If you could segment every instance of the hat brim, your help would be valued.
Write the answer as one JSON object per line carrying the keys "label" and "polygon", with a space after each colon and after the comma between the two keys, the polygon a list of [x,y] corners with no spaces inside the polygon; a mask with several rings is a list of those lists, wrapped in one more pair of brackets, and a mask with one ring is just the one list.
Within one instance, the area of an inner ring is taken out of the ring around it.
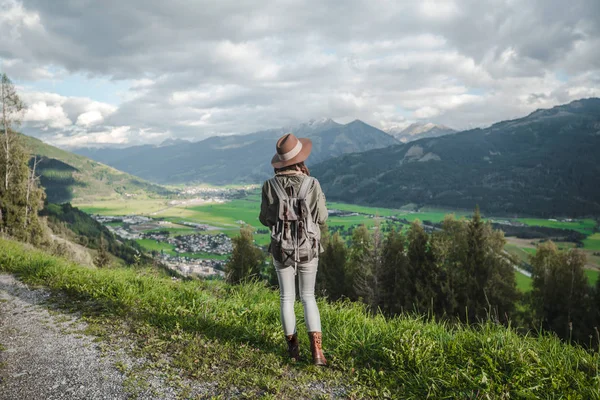
{"label": "hat brim", "polygon": [[272,159],[271,163],[273,167],[278,169],[282,168],[298,163],[302,162],[306,160],[310,154],[312,149],[312,141],[308,138],[297,138],[302,144],[302,148],[300,152],[296,156],[289,160],[280,160],[277,152]]}

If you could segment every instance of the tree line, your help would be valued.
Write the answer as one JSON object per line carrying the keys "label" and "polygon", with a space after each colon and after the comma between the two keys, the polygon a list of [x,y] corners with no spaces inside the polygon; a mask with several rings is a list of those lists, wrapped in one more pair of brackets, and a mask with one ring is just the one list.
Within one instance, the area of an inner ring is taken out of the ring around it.
{"label": "tree line", "polygon": [[36,174],[37,158],[34,157],[31,169],[29,165],[30,156],[26,151],[14,129],[20,125],[26,107],[19,97],[13,83],[5,74],[1,74],[0,79],[0,129],[2,136],[0,154],[0,232],[22,241],[37,244],[41,243],[44,239],[43,226],[38,217],[38,212],[43,206],[45,194],[39,183],[39,178]]}
{"label": "tree line", "polygon": [[320,291],[333,300],[344,298],[363,301],[373,310],[382,312],[387,315],[394,315],[404,312],[427,314],[440,318],[452,317],[467,322],[490,318],[500,321],[506,321],[506,316],[513,313],[518,294],[511,260],[503,254],[504,239],[501,231],[495,231],[481,219],[480,213],[477,209],[471,221],[459,221],[448,215],[442,224],[442,228],[429,234],[418,220],[413,222],[406,232],[391,229],[385,237],[377,225],[371,232],[364,225],[354,230],[348,246],[337,234],[324,236],[325,251],[320,258],[318,279]]}
{"label": "tree line", "polygon": [[[370,230],[363,225],[354,229],[348,244],[337,231],[332,234],[324,227],[322,237],[324,250],[319,259],[319,271],[317,275],[317,290],[331,301],[343,300],[362,301],[372,312],[392,316],[404,313],[411,313],[454,322],[473,323],[488,320],[515,327],[525,333],[532,330],[552,331],[567,341],[573,340],[584,345],[598,344],[598,332],[596,328],[600,323],[600,281],[594,286],[589,285],[584,272],[585,254],[577,249],[560,250],[552,241],[541,243],[535,256],[531,256],[533,290],[525,294],[517,290],[514,267],[518,262],[504,251],[505,240],[504,233],[482,220],[478,208],[471,218],[458,220],[451,216],[446,217],[439,228],[430,233],[426,232],[419,221],[415,221],[405,230],[390,229],[386,234],[378,225]],[[253,244],[252,228],[246,227],[234,241],[233,255],[226,267],[227,279],[230,283],[238,283],[250,278],[264,279],[273,284],[277,282],[273,266],[269,264],[265,253]]]}

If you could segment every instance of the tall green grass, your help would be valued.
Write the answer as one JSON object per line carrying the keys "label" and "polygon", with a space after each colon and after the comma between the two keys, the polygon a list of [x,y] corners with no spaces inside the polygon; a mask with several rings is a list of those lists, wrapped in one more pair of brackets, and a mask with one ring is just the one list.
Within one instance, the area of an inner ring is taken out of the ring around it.
{"label": "tall green grass", "polygon": [[[589,353],[579,347],[565,344],[549,334],[520,336],[511,329],[486,322],[473,327],[453,326],[410,316],[387,319],[379,315],[371,316],[359,303],[319,301],[324,333],[324,347],[330,362],[330,368],[320,369],[306,363],[293,364],[284,359],[282,334],[280,325],[278,294],[256,282],[232,287],[220,281],[174,281],[151,270],[85,268],[0,238],[0,270],[16,274],[26,283],[43,285],[67,295],[74,302],[83,300],[111,318],[131,321],[145,328],[136,330],[145,346],[172,352],[172,362],[191,376],[206,379],[214,368],[223,368],[211,377],[222,382],[235,382],[254,396],[269,396],[273,398],[314,397],[314,384],[335,389],[326,393],[352,398],[551,398],[600,399],[599,353]],[[308,343],[301,319],[298,328],[305,357]],[[160,339],[149,340],[148,331],[160,332]],[[301,307],[297,305],[297,315],[302,316]]]}

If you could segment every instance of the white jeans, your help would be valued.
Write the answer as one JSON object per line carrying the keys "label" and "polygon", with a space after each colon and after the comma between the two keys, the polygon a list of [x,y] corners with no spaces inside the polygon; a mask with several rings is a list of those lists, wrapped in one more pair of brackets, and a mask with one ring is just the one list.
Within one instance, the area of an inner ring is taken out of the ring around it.
{"label": "white jeans", "polygon": [[[300,297],[303,304],[306,325],[308,332],[321,332],[321,325],[320,316],[314,293],[318,262],[318,257],[306,263],[298,263],[297,268],[299,283]],[[281,318],[285,336],[296,333],[296,318],[294,310],[294,305],[296,296],[295,277],[294,266],[285,266],[274,259],[280,290]]]}

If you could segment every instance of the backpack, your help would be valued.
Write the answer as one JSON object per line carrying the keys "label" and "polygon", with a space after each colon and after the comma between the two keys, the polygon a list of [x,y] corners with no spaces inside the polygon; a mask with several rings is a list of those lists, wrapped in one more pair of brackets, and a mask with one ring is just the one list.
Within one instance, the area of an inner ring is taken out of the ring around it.
{"label": "backpack", "polygon": [[289,197],[276,177],[269,180],[279,200],[279,206],[277,222],[271,229],[271,251],[275,259],[284,265],[296,267],[297,263],[303,263],[311,261],[319,254],[320,229],[313,219],[306,198],[310,187],[315,179],[306,175],[302,183],[296,197]]}

